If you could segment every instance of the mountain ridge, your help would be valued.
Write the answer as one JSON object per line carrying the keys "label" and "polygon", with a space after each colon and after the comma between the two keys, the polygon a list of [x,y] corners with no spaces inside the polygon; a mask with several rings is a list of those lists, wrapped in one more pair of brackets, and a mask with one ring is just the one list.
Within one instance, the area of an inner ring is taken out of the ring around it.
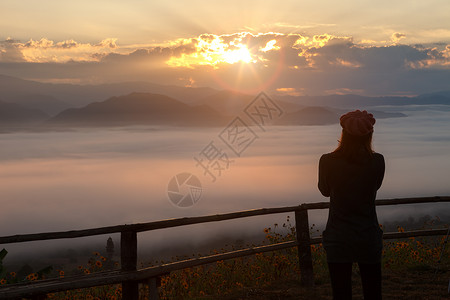
{"label": "mountain ridge", "polygon": [[70,108],[47,120],[46,125],[71,126],[81,127],[90,126],[113,126],[136,125],[159,125],[182,126],[222,126],[226,123],[227,119],[211,108],[205,105],[199,106],[190,106],[177,100],[167,96],[159,94],[145,93],[132,93],[127,95],[112,97],[100,102],[95,102],[87,105],[81,108]]}
{"label": "mountain ridge", "polygon": [[0,99],[0,124],[3,126],[20,126],[18,127],[25,126],[34,125],[44,121],[50,116],[42,111],[37,109],[33,109],[24,107],[18,104],[14,103],[7,102]]}
{"label": "mountain ridge", "polygon": [[[0,74],[0,98],[6,101],[15,103],[14,99],[22,99],[28,95],[41,95],[41,97],[51,97],[68,104],[72,107],[81,107],[93,102],[119,95],[129,94],[135,92],[163,94],[190,105],[207,104],[215,94],[232,102],[239,98],[249,98],[253,99],[255,95],[251,95],[225,90],[218,90],[208,87],[187,87],[171,85],[163,85],[142,81],[136,81],[100,84],[89,84],[85,85],[62,83],[45,83],[8,76]],[[279,101],[286,102],[288,106],[294,104],[300,106],[327,106],[350,109],[354,107],[365,106],[394,105],[412,105],[437,104],[450,105],[450,91],[440,91],[412,97],[386,96],[379,96],[373,97],[350,94],[345,95],[303,96],[276,95],[271,97]],[[235,113],[237,109],[231,108],[229,113]],[[221,93],[229,95],[224,97]],[[217,106],[225,105],[217,103]],[[44,111],[45,109],[34,107]]]}

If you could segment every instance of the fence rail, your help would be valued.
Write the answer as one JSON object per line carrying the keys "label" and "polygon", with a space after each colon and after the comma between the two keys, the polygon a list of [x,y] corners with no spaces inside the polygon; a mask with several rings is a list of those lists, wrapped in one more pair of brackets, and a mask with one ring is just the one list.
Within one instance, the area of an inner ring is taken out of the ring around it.
{"label": "fence rail", "polygon": [[[112,284],[122,284],[123,299],[139,299],[139,283],[150,284],[150,299],[157,299],[157,278],[173,271],[229,259],[294,247],[298,247],[298,251],[301,274],[301,284],[312,287],[314,280],[310,245],[323,242],[321,238],[311,238],[309,231],[308,210],[329,208],[329,202],[320,202],[318,203],[305,203],[297,206],[257,209],[223,214],[195,217],[190,217],[127,225],[121,225],[90,229],[56,232],[16,235],[0,237],[0,244],[16,243],[55,239],[75,238],[116,233],[121,233],[121,270],[100,272],[79,277],[77,276],[6,285],[0,288],[0,299],[23,297],[31,297],[37,300],[47,293]],[[137,233],[147,231],[210,222],[214,222],[246,217],[295,212],[295,220],[297,239],[293,241],[238,250],[171,263],[137,270]],[[446,202],[450,202],[450,196],[436,196],[433,197],[390,199],[375,200],[377,206]],[[393,239],[422,236],[446,235],[447,229],[426,230],[388,233],[383,234],[383,239]]]}

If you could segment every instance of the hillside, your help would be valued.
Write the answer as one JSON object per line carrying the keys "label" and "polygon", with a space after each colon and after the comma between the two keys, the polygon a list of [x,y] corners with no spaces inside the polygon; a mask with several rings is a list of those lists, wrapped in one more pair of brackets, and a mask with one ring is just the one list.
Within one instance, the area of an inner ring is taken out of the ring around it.
{"label": "hillside", "polygon": [[95,102],[81,108],[74,108],[68,109],[60,113],[46,122],[47,125],[70,126],[114,126],[137,125],[158,125],[181,126],[222,126],[226,124],[228,120],[210,107],[204,106],[191,106],[164,95],[144,93],[133,93],[128,95],[117,97],[113,97],[101,102]]}
{"label": "hillside", "polygon": [[24,94],[8,99],[10,103],[15,103],[27,108],[40,110],[51,116],[53,116],[66,109],[67,109],[73,106],[56,98],[52,96],[43,95],[37,94]]}
{"label": "hillside", "polygon": [[13,103],[5,102],[0,100],[0,124],[3,126],[22,126],[36,124],[46,120],[49,116],[45,113],[39,110],[27,108],[17,104]]}
{"label": "hillside", "polygon": [[190,104],[201,98],[206,97],[217,92],[217,90],[205,87],[200,87],[196,88],[177,86],[161,85],[148,82],[123,82],[104,84],[87,84],[45,83],[22,79],[14,77],[2,75],[0,73],[0,98],[13,102],[14,99],[22,99],[30,95],[38,95],[55,98],[63,101],[73,107],[81,107],[99,100],[119,95],[126,95],[134,92],[145,93],[163,94],[186,103]]}
{"label": "hillside", "polygon": [[[99,100],[135,92],[142,93],[162,94],[187,104],[194,105],[207,104],[224,114],[234,115],[243,107],[241,103],[248,103],[257,95],[251,95],[229,91],[222,91],[207,87],[189,87],[169,85],[163,85],[140,81],[130,82],[121,82],[105,84],[86,84],[44,83],[7,76],[0,74],[0,99],[10,102],[29,105],[53,115],[55,110],[61,111],[62,104],[72,107],[81,107]],[[371,97],[350,94],[344,95],[309,96],[285,96],[268,94],[277,101],[284,110],[290,112],[306,106],[321,106],[348,109],[359,107],[364,107],[386,105],[428,105],[433,104],[450,105],[450,91],[441,91],[413,97],[387,96]],[[50,106],[52,111],[47,111]],[[39,104],[40,100],[44,103]]]}
{"label": "hillside", "polygon": [[339,108],[366,107],[388,105],[392,106],[413,105],[450,105],[450,97],[447,92],[443,92],[414,97],[397,97],[393,96],[371,97],[348,94],[344,95],[311,96],[282,96],[278,97],[280,100],[306,106],[325,106]]}
{"label": "hillside", "polygon": [[[282,117],[276,121],[275,125],[323,125],[339,123],[339,117],[347,111],[345,110],[323,107],[310,106],[301,109],[294,112],[288,112]],[[407,117],[402,113],[394,112],[372,111],[371,109],[370,113],[372,113],[376,119],[394,118],[401,117]]]}
{"label": "hillside", "polygon": [[337,123],[339,120],[339,115],[334,112],[322,107],[307,107],[296,111],[298,112],[287,113],[276,122],[277,125],[321,125]]}
{"label": "hillside", "polygon": [[[254,96],[246,94],[233,91],[226,90],[222,90],[202,98],[200,98],[192,103],[198,104],[202,104],[207,105],[220,112],[223,114],[230,116],[234,116],[244,111],[245,107],[253,100],[254,100]],[[294,112],[301,108],[302,106],[295,103],[283,101],[278,99],[274,99],[284,112]]]}

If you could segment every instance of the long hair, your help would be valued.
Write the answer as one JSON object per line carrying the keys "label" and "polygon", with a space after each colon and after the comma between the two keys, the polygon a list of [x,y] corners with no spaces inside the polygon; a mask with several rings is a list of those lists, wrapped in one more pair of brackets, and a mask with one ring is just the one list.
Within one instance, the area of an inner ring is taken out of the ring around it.
{"label": "long hair", "polygon": [[352,135],[348,133],[344,130],[342,130],[341,138],[340,138],[338,147],[332,152],[343,157],[348,161],[354,163],[361,163],[365,161],[371,157],[374,152],[372,148],[372,137],[373,133],[371,132],[367,134],[362,136],[358,136]]}

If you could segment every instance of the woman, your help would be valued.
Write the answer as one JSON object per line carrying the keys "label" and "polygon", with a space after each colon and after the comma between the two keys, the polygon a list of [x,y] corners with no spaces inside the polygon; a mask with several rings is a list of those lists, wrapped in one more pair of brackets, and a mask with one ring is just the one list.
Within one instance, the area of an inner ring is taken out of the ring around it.
{"label": "woman", "polygon": [[323,244],[326,252],[333,293],[333,299],[351,299],[352,295],[351,278],[353,262],[358,262],[363,287],[364,299],[381,299],[381,267],[382,233],[377,218],[375,206],[376,194],[381,185],[385,170],[384,157],[372,150],[372,142],[373,126],[375,122],[373,115],[363,111],[356,110],[343,115],[340,119],[340,123],[343,129],[339,145],[332,153],[322,155],[319,164],[319,173],[318,188],[325,197],[330,197],[330,204],[329,215],[325,231],[323,233]]}

